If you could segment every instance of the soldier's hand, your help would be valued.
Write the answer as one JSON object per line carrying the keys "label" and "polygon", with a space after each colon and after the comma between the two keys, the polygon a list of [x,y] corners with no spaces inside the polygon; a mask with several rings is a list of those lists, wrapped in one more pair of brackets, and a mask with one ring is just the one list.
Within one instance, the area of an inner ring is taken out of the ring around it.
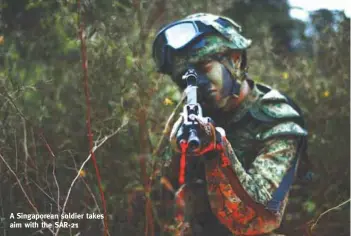
{"label": "soldier's hand", "polygon": [[[218,149],[219,145],[222,141],[222,137],[225,136],[225,131],[219,127],[215,127],[212,119],[207,117],[201,117],[195,116],[196,125],[190,125],[184,124],[184,118],[182,114],[174,124],[171,132],[170,137],[171,144],[174,150],[178,152],[182,152],[182,149],[186,149],[186,151],[189,155],[198,156],[202,155],[208,152]],[[197,146],[189,144],[189,136],[194,136],[192,129],[195,129],[195,134],[199,141],[199,145]]]}

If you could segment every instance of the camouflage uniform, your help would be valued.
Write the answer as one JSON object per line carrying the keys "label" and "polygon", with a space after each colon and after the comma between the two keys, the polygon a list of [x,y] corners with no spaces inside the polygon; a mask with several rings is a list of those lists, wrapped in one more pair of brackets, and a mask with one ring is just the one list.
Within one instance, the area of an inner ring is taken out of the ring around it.
{"label": "camouflage uniform", "polygon": [[[208,224],[212,224],[212,228],[217,228],[216,233],[224,225],[230,232],[225,232],[221,235],[257,235],[271,232],[279,227],[289,194],[286,194],[284,200],[275,212],[270,210],[268,204],[272,199],[273,193],[276,191],[293,162],[297,157],[297,150],[301,139],[308,134],[301,126],[301,118],[298,112],[289,105],[286,98],[282,94],[275,90],[248,80],[251,90],[239,107],[221,117],[211,116],[218,126],[222,127],[226,132],[226,136],[223,140],[224,151],[222,155],[218,152],[202,158],[203,162],[192,168],[193,175],[197,178],[189,178],[189,183],[187,203],[185,207],[189,218],[185,220],[189,222],[193,228],[203,228],[199,235],[211,235]],[[174,189],[178,189],[177,180],[179,166],[179,155],[176,154],[172,156],[166,155],[163,170],[163,176],[172,184]],[[165,206],[168,210],[167,214],[177,214],[172,210],[173,204],[171,194]],[[215,223],[216,219],[206,216],[203,221],[196,219],[212,213],[218,219],[219,223]],[[176,219],[176,226],[184,223],[184,219]],[[201,173],[201,167],[206,171]],[[192,235],[197,235],[192,229]]]}

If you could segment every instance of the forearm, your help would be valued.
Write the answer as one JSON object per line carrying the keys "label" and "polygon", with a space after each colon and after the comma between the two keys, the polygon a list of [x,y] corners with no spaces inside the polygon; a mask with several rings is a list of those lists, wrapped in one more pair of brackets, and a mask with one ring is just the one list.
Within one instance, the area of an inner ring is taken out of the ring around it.
{"label": "forearm", "polygon": [[252,164],[249,170],[245,170],[236,156],[229,142],[225,142],[225,146],[226,152],[230,161],[230,164],[241,185],[253,200],[258,203],[265,204],[272,199],[273,192],[277,189],[283,178],[291,166],[294,158],[296,156],[297,142],[297,138],[284,138],[286,139],[276,140],[274,139],[265,143],[265,146]]}
{"label": "forearm", "polygon": [[264,205],[256,202],[253,199],[244,188],[236,174],[229,160],[222,155],[217,158],[214,158],[206,161],[206,174],[208,189],[208,195],[212,211],[215,214],[222,224],[226,225],[235,235],[250,235],[270,232],[278,227],[281,221],[282,214],[276,214],[267,210]]}

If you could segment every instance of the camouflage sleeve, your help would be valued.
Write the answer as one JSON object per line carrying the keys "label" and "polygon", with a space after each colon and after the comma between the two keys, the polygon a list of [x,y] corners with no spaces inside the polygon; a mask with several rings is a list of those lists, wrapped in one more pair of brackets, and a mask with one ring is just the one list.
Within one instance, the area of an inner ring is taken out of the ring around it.
{"label": "camouflage sleeve", "polygon": [[277,212],[272,212],[267,208],[269,200],[272,200],[272,195],[281,183],[284,176],[288,171],[296,154],[298,140],[298,136],[282,136],[263,141],[264,146],[260,151],[255,160],[247,171],[244,169],[227,139],[223,138],[224,151],[220,154],[219,158],[214,158],[206,160],[206,176],[208,187],[208,195],[212,212],[216,215],[220,222],[226,226],[235,235],[256,235],[270,232],[278,228],[281,222],[283,213],[287,202],[287,194]]}
{"label": "camouflage sleeve", "polygon": [[290,136],[285,137],[278,137],[264,141],[264,147],[260,150],[259,154],[248,171],[245,170],[236,156],[229,142],[226,142],[226,148],[228,151],[228,156],[231,162],[232,167],[238,178],[242,186],[254,201],[265,205],[269,201],[272,199],[272,195],[280,184],[283,178],[291,166],[297,150],[298,141],[298,137]]}

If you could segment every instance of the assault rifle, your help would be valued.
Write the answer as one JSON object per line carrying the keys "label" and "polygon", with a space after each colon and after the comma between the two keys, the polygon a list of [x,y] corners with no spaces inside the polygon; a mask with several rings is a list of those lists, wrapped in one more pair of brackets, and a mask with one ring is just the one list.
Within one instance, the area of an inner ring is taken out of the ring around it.
{"label": "assault rifle", "polygon": [[187,99],[186,103],[183,108],[184,126],[184,132],[185,132],[182,136],[181,140],[179,140],[179,144],[183,143],[187,143],[188,151],[193,151],[200,147],[201,142],[198,137],[197,130],[198,122],[195,117],[202,117],[202,109],[200,105],[197,101],[197,82],[198,76],[194,68],[189,68],[186,72],[182,77],[183,80],[186,80],[187,86],[185,92]]}

